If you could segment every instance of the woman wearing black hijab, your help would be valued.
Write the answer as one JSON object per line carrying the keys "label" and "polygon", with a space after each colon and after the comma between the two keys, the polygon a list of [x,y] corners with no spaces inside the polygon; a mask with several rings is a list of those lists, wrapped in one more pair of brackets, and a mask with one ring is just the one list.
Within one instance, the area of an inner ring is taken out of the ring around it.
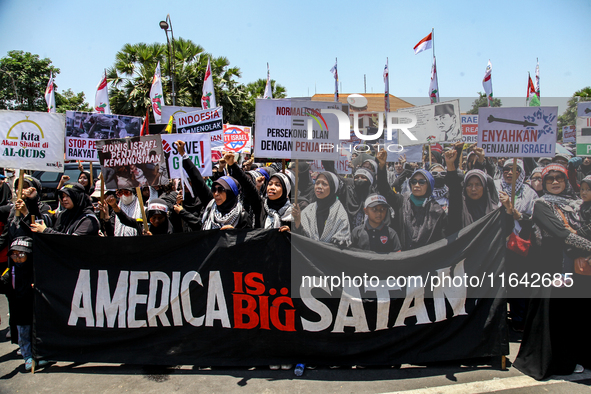
{"label": "woman wearing black hijab", "polygon": [[85,189],[85,193],[90,196],[94,191],[94,187],[91,183],[90,178],[91,180],[91,174],[87,171],[81,171],[81,172],[78,178],[78,183],[82,185]]}
{"label": "woman wearing black hijab", "polygon": [[345,186],[346,188],[346,193],[344,205],[349,217],[349,221],[352,229],[365,223],[365,214],[363,209],[364,207],[365,201],[370,194],[376,192],[376,188],[374,182],[375,178],[375,172],[370,169],[361,167],[354,172],[354,184]]}
{"label": "woman wearing black hijab", "polygon": [[542,176],[544,195],[534,203],[533,220],[540,230],[540,255],[536,272],[541,275],[548,274],[552,279],[552,286],[540,287],[530,301],[522,343],[514,365],[520,371],[537,379],[544,379],[554,374],[567,375],[575,371],[582,372],[582,368],[577,363],[589,368],[590,343],[577,333],[587,324],[585,311],[589,309],[587,298],[575,298],[582,295],[587,296],[589,289],[582,277],[568,279],[565,274],[556,279],[555,274],[572,273],[574,269],[573,255],[591,257],[591,242],[577,234],[583,223],[580,213],[580,202],[572,197],[572,188],[568,181],[567,171],[562,165],[550,164],[543,169]]}
{"label": "woman wearing black hijab", "polygon": [[213,193],[213,199],[209,201],[202,218],[202,230],[242,228],[252,228],[250,219],[243,208],[242,197],[240,190],[240,186],[237,180],[229,176],[222,176],[213,182],[211,189]]}
{"label": "woman wearing black hijab", "polygon": [[56,212],[56,220],[53,228],[48,228],[43,224],[31,223],[31,231],[40,233],[62,234],[83,236],[81,235],[98,235],[100,224],[98,219],[95,215],[93,205],[83,186],[78,183],[67,183],[58,192],[58,197],[64,210]]}
{"label": "woman wearing black hijab", "polygon": [[314,188],[315,201],[311,204],[301,211],[298,205],[294,205],[293,212],[294,222],[295,226],[294,231],[307,237],[317,241],[335,244],[339,246],[348,246],[351,241],[349,222],[347,213],[339,200],[337,200],[337,194],[340,183],[338,177],[334,174],[330,172],[324,172],[318,175]]}

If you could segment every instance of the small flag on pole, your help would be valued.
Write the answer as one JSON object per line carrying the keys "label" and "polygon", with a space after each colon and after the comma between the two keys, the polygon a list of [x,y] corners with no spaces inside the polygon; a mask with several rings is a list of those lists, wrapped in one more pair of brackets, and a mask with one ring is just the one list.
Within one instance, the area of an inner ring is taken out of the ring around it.
{"label": "small flag on pole", "polygon": [[485,91],[487,98],[488,107],[492,106],[493,95],[492,84],[492,65],[489,59],[486,69],[484,78],[482,84],[483,82],[483,87]]}
{"label": "small flag on pole", "polygon": [[388,59],[387,57],[387,62],[385,66],[383,75],[385,86],[385,111],[386,113],[390,112],[389,88],[389,70]]}
{"label": "small flag on pole", "polygon": [[433,60],[432,71],[431,76],[431,80],[429,90],[430,103],[438,103],[439,101],[438,79],[437,76],[436,59],[434,55]]}
{"label": "small flag on pole", "polygon": [[171,115],[169,119],[168,123],[165,129],[166,133],[171,134],[172,132],[173,127],[174,117]]}
{"label": "small flag on pole", "polygon": [[95,111],[100,113],[107,114],[111,114],[109,103],[106,70],[101,80],[97,87],[97,91],[95,97]]}
{"label": "small flag on pole", "polygon": [[146,116],[141,129],[140,136],[144,136],[149,135],[149,106],[146,111]]}
{"label": "small flag on pole", "polygon": [[535,80],[536,78],[535,85],[535,89],[538,100],[541,100],[540,91],[540,86],[539,67],[539,61],[537,61],[535,75]]}
{"label": "small flag on pole", "polygon": [[272,93],[272,89],[271,85],[270,76],[269,64],[267,62],[267,79],[264,94],[264,99],[271,99],[273,98]]}
{"label": "small flag on pole", "polygon": [[528,74],[528,83],[527,96],[526,103],[527,101],[529,106],[540,106],[540,102],[536,94],[535,86],[534,85],[530,75]]}
{"label": "small flag on pole", "polygon": [[155,120],[155,123],[161,123],[162,109],[164,105],[163,92],[162,86],[161,77],[160,63],[158,62],[153,79],[150,92],[150,100],[151,102]]}
{"label": "small flag on pole", "polygon": [[415,54],[417,54],[428,49],[432,48],[432,33],[431,33],[417,43],[414,47]]}
{"label": "small flag on pole", "polygon": [[207,109],[217,107],[216,102],[214,88],[213,78],[211,68],[210,61],[208,58],[208,62],[204,80],[202,92],[202,96],[201,101],[203,109]]}
{"label": "small flag on pole", "polygon": [[338,82],[338,76],[337,63],[337,59],[335,59],[335,64],[330,70],[330,72],[334,75],[335,83],[334,101],[337,102],[339,101]]}
{"label": "small flag on pole", "polygon": [[52,72],[51,72],[50,76],[45,93],[45,100],[47,104],[48,110],[48,112],[52,112],[55,113],[56,111],[55,95],[54,88],[54,81],[53,77]]}

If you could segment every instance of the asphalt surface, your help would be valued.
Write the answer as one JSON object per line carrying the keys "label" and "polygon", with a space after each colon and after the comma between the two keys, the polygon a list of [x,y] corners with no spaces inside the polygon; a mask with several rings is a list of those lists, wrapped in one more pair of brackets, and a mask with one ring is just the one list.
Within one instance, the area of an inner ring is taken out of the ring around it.
{"label": "asphalt surface", "polygon": [[387,368],[348,368],[332,369],[324,367],[306,371],[302,377],[296,377],[292,370],[271,370],[266,366],[251,368],[214,368],[205,371],[193,366],[159,367],[137,365],[60,362],[32,373],[25,372],[23,359],[15,353],[18,347],[5,338],[8,326],[7,303],[5,296],[0,297],[0,393],[71,393],[170,393],[174,392],[209,393],[383,393],[404,392],[408,394],[481,393],[557,393],[574,394],[591,392],[591,371],[567,376],[558,376],[546,381],[538,382],[510,367],[510,361],[514,359],[519,347],[520,335],[512,331],[508,368],[502,371],[499,359],[481,359],[464,363],[456,362],[432,364],[428,366],[404,365],[399,369]]}

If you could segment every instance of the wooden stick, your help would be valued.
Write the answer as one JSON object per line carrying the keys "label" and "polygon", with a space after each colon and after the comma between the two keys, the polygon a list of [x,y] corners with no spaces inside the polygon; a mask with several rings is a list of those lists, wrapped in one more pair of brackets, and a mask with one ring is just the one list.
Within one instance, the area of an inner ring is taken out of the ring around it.
{"label": "wooden stick", "polygon": [[[104,194],[105,190],[105,185],[103,180],[102,171],[101,172],[99,175],[99,179],[101,180],[101,185],[100,196],[101,206],[103,206],[104,208],[105,202]],[[105,212],[101,209],[100,215],[102,219],[107,219],[105,216]]]}
{"label": "wooden stick", "polygon": [[89,162],[90,172],[90,178],[89,183],[90,181],[90,186],[91,188],[94,187],[93,172],[93,166],[92,162]]}
{"label": "wooden stick", "polygon": [[295,172],[295,183],[294,187],[295,191],[295,204],[297,204],[298,198],[298,189],[299,171],[299,159],[296,159],[296,166],[294,174]]}
{"label": "wooden stick", "polygon": [[517,158],[513,158],[512,178],[511,202],[514,207],[515,199],[515,192],[516,192],[515,188],[517,176]]}
{"label": "wooden stick", "polygon": [[143,221],[143,227],[145,231],[148,231],[148,227],[147,218],[143,202],[142,191],[140,186],[136,187],[136,190],[138,201],[140,205]]}
{"label": "wooden stick", "polygon": [[[20,168],[19,179],[17,194],[17,200],[22,198],[22,193],[24,177],[24,170]],[[19,217],[21,213],[19,210],[16,210],[15,216]]]}
{"label": "wooden stick", "polygon": [[501,357],[501,370],[505,371],[506,369],[506,357],[507,356],[503,355]]}
{"label": "wooden stick", "polygon": [[286,160],[284,159],[282,159],[282,173],[285,174],[286,164]]}
{"label": "wooden stick", "polygon": [[433,165],[432,164],[432,156],[431,149],[431,145],[430,142],[428,146],[429,154],[429,166]]}

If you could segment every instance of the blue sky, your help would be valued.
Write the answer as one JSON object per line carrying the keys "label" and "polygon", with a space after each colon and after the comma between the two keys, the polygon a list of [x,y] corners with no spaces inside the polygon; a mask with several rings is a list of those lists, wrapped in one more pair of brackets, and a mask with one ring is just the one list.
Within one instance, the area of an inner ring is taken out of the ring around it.
{"label": "blue sky", "polygon": [[88,102],[93,104],[95,90],[103,69],[112,65],[117,52],[126,43],[165,43],[166,37],[157,24],[170,13],[175,36],[190,39],[215,56],[224,56],[242,71],[240,82],[247,83],[266,76],[266,62],[271,66],[271,77],[286,88],[289,96],[306,96],[317,93],[333,93],[334,81],[329,71],[337,57],[343,93],[362,93],[364,88],[364,73],[367,77],[367,92],[382,93],[384,88],[382,76],[385,60],[389,57],[390,93],[400,97],[426,97],[430,78],[431,50],[415,56],[412,47],[434,28],[440,95],[447,97],[472,97],[483,90],[481,81],[489,58],[493,66],[493,90],[496,97],[525,97],[528,70],[534,75],[537,57],[540,63],[542,106],[546,97],[570,97],[575,91],[591,84],[588,25],[591,15],[591,2],[587,0],[540,1],[439,1],[417,2],[385,1],[235,1],[213,2],[176,1],[80,1],[0,0],[0,57],[14,49],[28,51],[50,59],[61,71],[56,81],[59,91],[70,88],[77,92],[84,91]]}

